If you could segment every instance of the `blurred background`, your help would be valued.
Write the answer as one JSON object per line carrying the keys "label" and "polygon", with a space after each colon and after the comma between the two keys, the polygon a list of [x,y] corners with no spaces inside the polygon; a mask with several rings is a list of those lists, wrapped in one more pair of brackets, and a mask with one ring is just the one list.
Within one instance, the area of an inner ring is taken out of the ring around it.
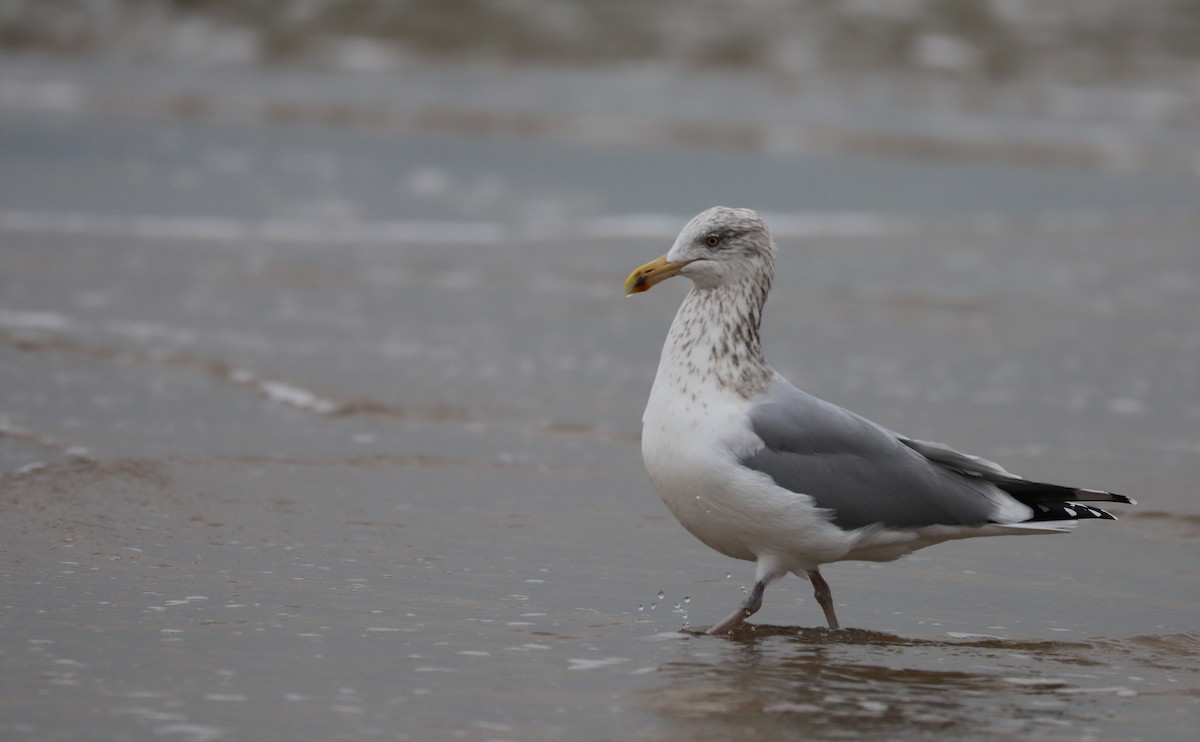
{"label": "blurred background", "polygon": [[[1172,136],[1194,131],[1200,121],[1195,67],[1200,59],[1200,5],[1192,0],[1056,0],[791,2],[787,0],[625,2],[491,0],[66,0],[52,3],[6,0],[0,8],[0,40],[8,58],[3,101],[7,107],[81,107],[189,115],[294,117],[342,124],[570,136],[594,140],[644,141],[648,138],[787,151],[804,150],[977,157],[1130,168],[1162,168],[1195,174],[1196,163],[1168,147]],[[72,63],[132,79],[92,78],[86,87],[30,88],[26,66]],[[282,73],[289,80],[230,89],[231,78]],[[194,74],[165,82],[147,74],[166,69]],[[883,140],[833,131],[845,126],[876,132]],[[303,74],[336,76],[323,86]],[[1162,136],[1159,150],[1140,137]]]}
{"label": "blurred background", "polygon": [[[1200,706],[1200,541],[1200,370],[1200,0],[339,0],[0,0],[0,625],[0,735],[7,739],[720,739],[877,738],[1192,739]],[[691,215],[716,204],[759,209],[782,250],[764,327],[767,358],[796,384],[910,435],[981,454],[1027,476],[1128,493],[1141,504],[1065,538],[950,543],[887,566],[833,565],[825,570],[849,633],[830,638],[800,581],[773,586],[754,633],[724,642],[679,633],[717,620],[739,602],[751,569],[700,546],[667,515],[641,470],[639,421],[663,339],[687,282],[623,299],[624,276],[665,250]]]}
{"label": "blurred background", "polygon": [[[1057,0],[789,2],[785,0],[624,2],[489,0],[68,0],[52,3],[6,0],[0,6],[0,40],[6,60],[0,83],[0,109],[10,113],[115,114],[190,122],[308,124],[378,133],[419,133],[608,145],[694,147],[709,152],[895,158],[1197,176],[1196,130],[1200,125],[1200,4],[1190,0]],[[251,203],[263,213],[311,212],[312,200],[321,200],[324,217],[501,220],[511,227],[545,230],[564,220],[645,212],[683,216],[718,194],[652,187],[616,186],[598,171],[567,185],[549,182],[534,160],[461,174],[406,152],[377,197],[351,193],[317,157],[291,174],[296,194],[255,194]],[[814,194],[803,178],[758,208],[788,211],[894,211],[907,209],[900,195],[855,194],[854,202]],[[1006,210],[986,202],[948,205],[955,214]],[[249,164],[228,152],[206,168],[230,171]],[[1046,204],[1042,210],[1073,209],[1074,204]]]}

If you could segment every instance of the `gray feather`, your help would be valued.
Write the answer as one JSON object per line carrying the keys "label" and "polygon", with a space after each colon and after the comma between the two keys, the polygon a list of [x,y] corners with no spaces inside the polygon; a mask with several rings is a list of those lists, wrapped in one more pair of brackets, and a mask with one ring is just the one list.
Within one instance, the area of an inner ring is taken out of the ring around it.
{"label": "gray feather", "polygon": [[993,518],[998,509],[996,487],[989,482],[940,465],[913,449],[903,437],[858,415],[806,393],[777,376],[766,395],[750,409],[751,428],[762,440],[765,446],[741,458],[741,464],[769,475],[779,486],[812,497],[817,505],[832,512],[833,523],[849,530],[876,524],[898,527],[938,525],[983,525]]}
{"label": "gray feather", "polygon": [[961,452],[940,443],[909,438],[896,434],[900,441],[930,460],[970,475],[1007,480],[1021,480],[1022,478],[1007,471],[1001,465],[981,457]]}

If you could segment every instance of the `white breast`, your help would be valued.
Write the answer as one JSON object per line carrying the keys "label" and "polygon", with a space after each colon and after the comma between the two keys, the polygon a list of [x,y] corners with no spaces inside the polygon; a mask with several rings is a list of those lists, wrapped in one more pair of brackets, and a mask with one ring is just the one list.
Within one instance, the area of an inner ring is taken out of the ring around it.
{"label": "white breast", "polygon": [[850,547],[845,533],[831,524],[814,506],[810,498],[780,488],[767,476],[739,465],[739,457],[764,445],[750,428],[747,413],[750,404],[728,388],[722,388],[694,375],[664,374],[660,368],[643,419],[642,448],[646,469],[657,492],[680,523],[707,546],[730,557],[752,561],[767,557],[784,565],[785,570],[805,570],[841,557]]}

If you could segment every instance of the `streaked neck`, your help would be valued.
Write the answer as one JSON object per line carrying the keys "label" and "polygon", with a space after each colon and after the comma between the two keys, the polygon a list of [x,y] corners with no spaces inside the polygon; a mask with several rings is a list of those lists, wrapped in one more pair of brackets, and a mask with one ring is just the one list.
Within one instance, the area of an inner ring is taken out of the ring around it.
{"label": "streaked neck", "polygon": [[748,399],[760,393],[774,375],[761,352],[760,329],[763,305],[770,287],[770,276],[760,277],[756,280],[708,288],[693,288],[684,300],[669,331],[658,370],[659,378],[679,388],[688,388],[691,384],[728,390]]}

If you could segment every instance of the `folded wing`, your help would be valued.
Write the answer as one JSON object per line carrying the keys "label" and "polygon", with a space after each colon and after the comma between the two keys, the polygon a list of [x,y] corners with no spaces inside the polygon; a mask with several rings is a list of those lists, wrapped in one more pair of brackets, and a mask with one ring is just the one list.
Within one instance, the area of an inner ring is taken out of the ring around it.
{"label": "folded wing", "polygon": [[762,447],[743,454],[741,464],[770,476],[780,487],[810,496],[818,506],[829,511],[832,522],[845,530],[877,525],[903,528],[942,525],[982,526],[986,524],[1086,518],[1113,518],[1106,511],[1077,504],[1081,501],[1132,502],[1122,495],[1034,482],[1016,476],[993,462],[956,451],[944,445],[907,438],[858,415],[805,393],[778,376],[768,391],[750,410],[750,427],[762,441]]}

